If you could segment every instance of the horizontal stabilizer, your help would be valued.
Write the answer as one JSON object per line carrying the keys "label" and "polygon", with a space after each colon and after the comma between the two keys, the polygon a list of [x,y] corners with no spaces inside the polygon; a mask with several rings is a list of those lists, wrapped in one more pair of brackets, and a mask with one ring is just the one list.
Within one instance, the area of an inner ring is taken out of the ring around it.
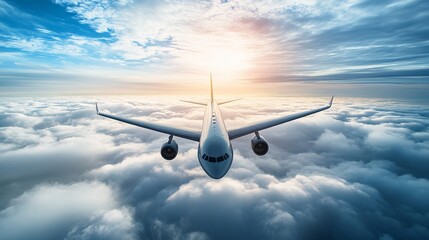
{"label": "horizontal stabilizer", "polygon": [[180,100],[180,101],[193,104],[206,106],[208,104],[206,103],[196,102],[194,101]]}
{"label": "horizontal stabilizer", "polygon": [[217,104],[220,105],[232,102],[237,101],[242,99],[243,98],[239,98],[231,100],[220,102]]}

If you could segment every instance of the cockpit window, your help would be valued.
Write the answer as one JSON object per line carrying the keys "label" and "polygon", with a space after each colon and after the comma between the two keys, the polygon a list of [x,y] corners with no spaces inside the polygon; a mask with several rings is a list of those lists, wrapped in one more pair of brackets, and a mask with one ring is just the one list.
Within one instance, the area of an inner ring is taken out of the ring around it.
{"label": "cockpit window", "polygon": [[202,160],[203,159],[210,162],[221,162],[229,158],[229,156],[226,152],[224,155],[216,157],[208,156],[207,154],[203,154],[202,156]]}

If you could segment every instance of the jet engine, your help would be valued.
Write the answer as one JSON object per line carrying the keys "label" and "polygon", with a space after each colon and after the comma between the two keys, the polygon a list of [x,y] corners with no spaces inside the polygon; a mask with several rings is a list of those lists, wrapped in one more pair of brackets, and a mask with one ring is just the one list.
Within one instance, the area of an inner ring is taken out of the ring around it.
{"label": "jet engine", "polygon": [[253,137],[251,141],[251,145],[252,149],[255,154],[260,156],[264,155],[268,152],[269,148],[269,146],[266,140],[261,136],[260,136],[258,132],[255,132],[256,136]]}
{"label": "jet engine", "polygon": [[172,136],[170,136],[169,141],[164,143],[161,148],[161,150],[160,152],[162,157],[167,160],[171,160],[173,159],[177,156],[178,150],[178,143],[177,145],[176,141],[172,140]]}

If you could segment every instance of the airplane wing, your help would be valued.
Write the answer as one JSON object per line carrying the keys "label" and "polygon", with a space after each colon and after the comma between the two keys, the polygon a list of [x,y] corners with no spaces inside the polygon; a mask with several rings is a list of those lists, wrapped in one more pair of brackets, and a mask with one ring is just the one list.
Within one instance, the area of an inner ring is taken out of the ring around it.
{"label": "airplane wing", "polygon": [[140,127],[171,135],[191,140],[195,141],[199,141],[200,140],[201,132],[180,128],[167,126],[165,125],[157,124],[150,122],[143,121],[124,118],[123,117],[115,116],[110,114],[104,113],[99,112],[97,102],[96,105],[96,111],[98,115],[109,118],[126,123]]}
{"label": "airplane wing", "polygon": [[267,120],[259,122],[242,127],[228,131],[228,135],[231,140],[251,133],[265,129],[284,123],[313,114],[330,108],[332,104],[333,100],[333,95],[328,105],[322,107],[317,109],[311,110],[306,111],[289,115],[276,118],[275,119]]}

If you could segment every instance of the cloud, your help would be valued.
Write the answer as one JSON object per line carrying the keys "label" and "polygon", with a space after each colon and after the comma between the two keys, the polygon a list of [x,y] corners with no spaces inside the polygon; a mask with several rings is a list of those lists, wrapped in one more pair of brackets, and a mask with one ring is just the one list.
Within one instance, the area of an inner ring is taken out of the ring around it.
{"label": "cloud", "polygon": [[[8,55],[2,62],[4,71],[0,75],[7,79],[10,74],[22,77],[19,85],[14,81],[8,81],[6,86],[14,86],[15,90],[35,84],[32,79],[40,74],[39,69],[50,69],[49,74],[52,78],[63,79],[68,76],[74,79],[81,79],[78,84],[88,86],[108,75],[111,82],[126,84],[125,90],[132,91],[136,82],[149,82],[155,79],[159,82],[176,81],[195,83],[204,74],[211,71],[219,78],[228,80],[246,79],[250,81],[286,83],[290,81],[337,81],[349,83],[350,81],[378,83],[392,81],[402,83],[424,81],[427,76],[427,31],[426,0],[397,2],[380,1],[376,4],[369,1],[260,1],[256,3],[252,1],[84,1],[57,0],[49,6],[58,10],[54,18],[43,10],[35,13],[24,6],[2,2],[3,9],[13,9],[14,17],[7,15],[0,28],[3,33],[0,43],[8,52],[19,53],[24,56]],[[30,19],[31,26],[15,27],[22,22],[15,19]],[[83,70],[76,73],[75,68]],[[55,26],[61,24],[61,29]]]}
{"label": "cloud", "polygon": [[[177,138],[180,154],[172,161],[163,161],[159,153],[160,145],[167,140],[167,136],[98,117],[94,113],[92,99],[80,98],[63,99],[59,98],[22,98],[14,101],[3,101],[1,121],[0,185],[2,190],[0,220],[1,237],[23,239],[31,233],[33,238],[44,235],[44,239],[136,239],[140,238],[155,239],[171,238],[184,239],[259,239],[263,238],[278,239],[290,238],[299,239],[425,239],[429,234],[426,217],[429,210],[424,198],[429,192],[426,158],[429,150],[428,124],[426,119],[429,114],[426,106],[370,99],[337,99],[332,110],[260,132],[270,142],[270,151],[265,157],[257,157],[250,151],[250,135],[232,141],[235,153],[234,162],[229,173],[222,180],[214,180],[206,176],[196,160],[197,143]],[[109,98],[102,106],[104,110],[124,116],[185,126],[189,123],[197,129],[201,109],[167,99],[134,99],[127,101],[121,98]],[[255,98],[222,107],[228,128],[233,128],[249,122],[311,108],[321,103],[318,99],[295,99]]]}
{"label": "cloud", "polygon": [[[56,239],[66,237],[70,239],[76,239],[77,235],[80,234],[81,239],[90,239],[119,236],[124,239],[134,239],[132,230],[134,228],[132,219],[129,216],[129,212],[125,209],[115,209],[117,203],[112,192],[109,187],[104,184],[97,182],[79,182],[69,185],[62,185],[58,184],[37,186],[19,197],[14,199],[8,207],[0,212],[0,236],[5,239]],[[83,230],[79,228],[85,221],[89,222]],[[70,228],[74,228],[71,232],[67,234]],[[72,227],[79,224],[79,227]]]}
{"label": "cloud", "polygon": [[64,238],[68,240],[77,239],[122,239],[127,240],[136,239],[135,233],[136,227],[130,214],[129,210],[125,209],[114,209],[101,214],[103,215],[96,216],[92,218],[87,222],[82,223],[78,226],[72,229],[67,235],[68,236]]}

